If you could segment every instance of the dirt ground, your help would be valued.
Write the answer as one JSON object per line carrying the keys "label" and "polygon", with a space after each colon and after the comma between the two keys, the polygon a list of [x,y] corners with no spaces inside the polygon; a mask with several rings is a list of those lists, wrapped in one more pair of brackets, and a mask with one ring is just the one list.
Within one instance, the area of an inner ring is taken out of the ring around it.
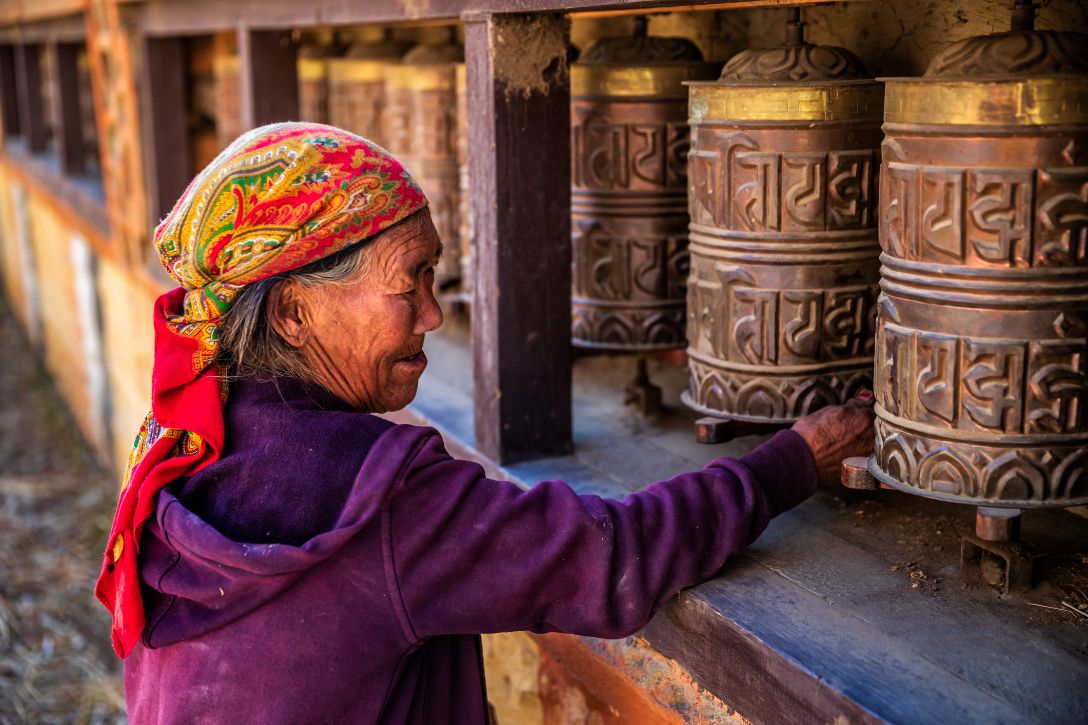
{"label": "dirt ground", "polygon": [[0,470],[0,725],[20,723],[110,723],[126,721],[120,663],[109,646],[109,617],[92,592],[114,505],[117,481],[97,462],[47,376],[38,365],[10,310],[0,299]]}

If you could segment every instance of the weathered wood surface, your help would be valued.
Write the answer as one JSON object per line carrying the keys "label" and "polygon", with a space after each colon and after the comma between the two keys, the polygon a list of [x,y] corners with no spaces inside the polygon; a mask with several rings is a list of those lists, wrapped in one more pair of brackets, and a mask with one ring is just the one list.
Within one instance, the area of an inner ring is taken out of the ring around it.
{"label": "weathered wood surface", "polygon": [[[685,591],[669,602],[641,634],[660,652],[678,662],[705,688],[755,723],[833,722],[840,716],[851,722],[1086,722],[1088,713],[1088,627],[1029,603],[1050,602],[1056,593],[1044,583],[1020,597],[1001,598],[990,589],[965,589],[958,580],[958,537],[972,530],[974,509],[887,491],[861,493],[829,488],[772,523],[760,539],[713,580]],[[398,419],[438,427],[454,455],[479,460],[488,472],[528,486],[550,477],[565,480],[580,492],[618,496],[679,471],[698,468],[715,455],[739,455],[764,439],[750,436],[712,447],[694,443],[690,416],[678,407],[658,424],[641,424],[621,407],[624,358],[579,359],[573,376],[576,454],[501,466],[483,456],[473,443],[467,330],[454,324],[425,343],[431,362],[415,402]],[[1078,560],[1088,536],[1088,521],[1062,511],[1028,512],[1023,536],[1048,556],[1040,561]],[[650,372],[673,401],[683,377],[661,368]],[[915,589],[909,572],[923,569],[926,576]]]}
{"label": "weathered wood surface", "polygon": [[[474,110],[469,123],[469,172],[476,247],[472,312],[474,361],[475,439],[477,447],[496,460],[506,463],[542,455],[568,453],[571,447],[569,321],[570,317],[570,224],[569,79],[566,69],[567,27],[561,16],[514,19],[486,15],[467,18],[465,28],[468,107]],[[535,42],[537,52],[527,60],[524,50]]]}

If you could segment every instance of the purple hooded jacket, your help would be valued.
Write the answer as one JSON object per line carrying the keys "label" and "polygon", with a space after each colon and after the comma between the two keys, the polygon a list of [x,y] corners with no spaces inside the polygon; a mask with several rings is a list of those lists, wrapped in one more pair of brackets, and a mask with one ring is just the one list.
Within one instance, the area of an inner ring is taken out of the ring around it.
{"label": "purple hooded jacket", "polygon": [[148,623],[141,642],[126,661],[124,684],[132,723],[487,722],[479,633],[521,630],[565,632],[607,638],[623,637],[643,627],[660,605],[680,589],[708,578],[761,533],[772,517],[804,500],[817,486],[813,455],[798,434],[785,430],[741,459],[718,458],[698,472],[679,475],[618,500],[578,495],[562,481],[545,481],[526,491],[511,483],[488,479],[479,464],[451,459],[434,429],[402,425],[354,411],[330,394],[294,380],[244,380],[233,383],[226,411],[227,447],[219,461],[160,492],[156,514],[141,539],[140,570]]}

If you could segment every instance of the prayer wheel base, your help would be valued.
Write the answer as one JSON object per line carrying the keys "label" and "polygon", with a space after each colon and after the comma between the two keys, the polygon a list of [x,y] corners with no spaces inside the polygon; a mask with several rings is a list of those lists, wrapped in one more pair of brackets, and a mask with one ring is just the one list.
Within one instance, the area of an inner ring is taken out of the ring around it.
{"label": "prayer wheel base", "polygon": [[646,417],[657,417],[663,412],[662,397],[662,389],[651,381],[648,374],[646,358],[639,357],[635,377],[624,387],[624,404],[633,407]]}
{"label": "prayer wheel base", "polygon": [[696,442],[703,444],[715,444],[724,443],[740,437],[751,435],[765,435],[773,433],[788,427],[789,423],[770,423],[712,416],[706,416],[697,419],[694,424]]}
{"label": "prayer wheel base", "polygon": [[[1000,508],[986,506],[977,508],[975,533],[964,536],[961,540],[960,565],[960,578],[967,586],[993,586],[1005,594],[1026,591],[1032,587],[1033,561],[1028,547],[1018,540],[1022,510],[1010,507]],[[917,495],[917,490],[890,485],[892,481],[882,474],[874,458],[852,457],[844,460],[842,464],[841,482],[844,487],[855,490],[896,489]]]}

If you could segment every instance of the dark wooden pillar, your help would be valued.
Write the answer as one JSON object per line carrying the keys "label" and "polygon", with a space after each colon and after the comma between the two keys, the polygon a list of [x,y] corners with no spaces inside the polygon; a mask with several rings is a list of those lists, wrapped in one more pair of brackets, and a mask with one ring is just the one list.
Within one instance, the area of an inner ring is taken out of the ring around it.
{"label": "dark wooden pillar", "polygon": [[16,69],[19,94],[20,127],[28,149],[35,152],[46,150],[48,139],[47,127],[44,111],[40,52],[42,47],[38,44],[22,44],[16,47]]}
{"label": "dark wooden pillar", "polygon": [[[472,14],[464,16],[469,118],[469,172],[477,249],[472,320],[476,446],[484,454],[502,463],[570,452],[572,448],[570,319],[571,263],[570,217],[569,78],[565,64],[569,30],[561,15],[515,16]],[[524,47],[548,50],[545,60],[535,63],[525,58]]]}
{"label": "dark wooden pillar", "polygon": [[82,174],[85,170],[85,160],[86,152],[83,142],[78,65],[79,45],[74,43],[56,43],[52,47],[54,61],[53,68],[57,125],[54,132],[60,164],[63,171],[70,174]]}
{"label": "dark wooden pillar", "polygon": [[241,122],[244,130],[274,122],[296,120],[299,114],[297,69],[297,45],[292,41],[290,32],[277,30],[269,31],[241,27],[239,31],[238,44],[240,66]]}
{"label": "dark wooden pillar", "polygon": [[20,131],[19,97],[16,69],[16,51],[13,45],[0,45],[0,115],[0,120],[3,126],[3,136],[19,135]]}
{"label": "dark wooden pillar", "polygon": [[149,211],[153,225],[166,215],[183,192],[190,178],[191,160],[186,118],[186,59],[184,39],[173,37],[146,37],[143,42],[142,86],[140,97],[142,124],[145,131],[145,166],[147,170]]}

